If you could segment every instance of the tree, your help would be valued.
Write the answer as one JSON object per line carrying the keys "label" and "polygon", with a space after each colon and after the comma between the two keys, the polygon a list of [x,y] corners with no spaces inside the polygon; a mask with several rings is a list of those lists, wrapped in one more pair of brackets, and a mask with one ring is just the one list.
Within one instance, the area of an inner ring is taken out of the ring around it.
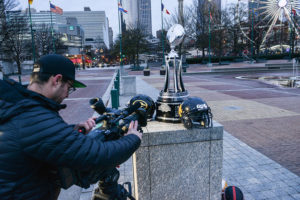
{"label": "tree", "polygon": [[[53,43],[52,38],[51,25],[49,25],[44,23],[38,26],[40,27],[35,31],[35,45],[37,58],[38,58],[43,55],[50,54],[48,53],[53,52]],[[37,27],[36,25],[35,27]]]}
{"label": "tree", "polygon": [[[124,55],[129,58],[130,62],[134,64],[134,66],[139,66],[139,54],[147,51],[148,49],[148,43],[146,39],[145,40],[146,36],[143,33],[141,28],[128,28],[127,30],[122,33],[122,47],[127,47],[122,49],[123,56]],[[114,46],[114,54],[117,55],[119,54],[120,46],[120,40],[117,40]]]}
{"label": "tree", "polygon": [[9,58],[10,58],[16,62],[18,69],[18,74],[21,75],[21,63],[24,57],[28,55],[29,46],[30,40],[28,23],[27,18],[21,11],[10,11],[8,14],[6,22],[6,27],[7,35],[6,35],[2,45],[3,47],[4,53],[8,59]]}
{"label": "tree", "polygon": [[6,12],[10,11],[18,7],[19,3],[15,0],[0,0],[0,46],[1,48],[4,41],[5,41],[8,35],[7,25],[6,18]]}
{"label": "tree", "polygon": [[243,32],[240,30],[243,29],[245,24],[247,24],[248,18],[247,5],[244,3],[240,3],[239,8],[238,10],[236,4],[231,4],[228,9],[227,12],[228,12],[231,23],[231,25],[229,29],[228,29],[230,37],[229,36],[228,44],[230,48],[233,55],[236,56],[240,54],[246,47],[248,39],[246,39],[246,35],[243,35]]}

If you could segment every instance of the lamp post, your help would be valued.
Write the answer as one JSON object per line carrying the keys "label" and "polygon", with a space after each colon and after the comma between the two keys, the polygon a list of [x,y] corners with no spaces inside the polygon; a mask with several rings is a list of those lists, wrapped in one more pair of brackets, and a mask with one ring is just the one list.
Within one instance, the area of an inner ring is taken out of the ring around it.
{"label": "lamp post", "polygon": [[[122,24],[122,20],[121,22],[122,16],[121,18],[122,12],[121,13],[118,7],[118,14],[119,30],[119,34],[120,50],[120,72],[121,76],[122,76],[124,72],[123,67],[123,63],[122,48],[122,26],[121,28]],[[122,4],[122,1],[120,0],[120,1],[118,0],[118,4]]]}
{"label": "lamp post", "polygon": [[209,45],[208,52],[209,56],[208,67],[211,67],[212,66],[211,59],[211,0],[208,0],[209,4],[208,6],[209,10]]}
{"label": "lamp post", "polygon": [[293,54],[292,50],[294,41],[293,40],[293,23],[292,25],[293,21],[293,11],[292,2],[290,2],[291,6],[291,11],[290,13],[291,17],[290,15],[291,20],[290,27],[290,46],[289,55],[289,59],[292,60],[292,52]]}
{"label": "lamp post", "polygon": [[28,0],[28,2],[29,10],[28,8],[29,12],[30,24],[31,33],[32,41],[32,47],[33,61],[35,64],[35,46],[34,37],[34,33],[32,25],[31,12],[30,4]]}
{"label": "lamp post", "polygon": [[[163,29],[164,31],[163,26],[163,10],[161,13],[161,25],[162,23],[161,36],[162,47],[163,53],[162,62],[162,66],[165,66],[165,59],[164,50],[165,52],[164,45],[164,34]],[[161,1],[161,7],[162,5],[162,0]]]}
{"label": "lamp post", "polygon": [[253,45],[254,41],[254,0],[251,0],[252,6],[252,12],[250,13],[251,19],[251,42],[250,40],[251,44],[251,63],[253,63],[254,57],[254,49]]}
{"label": "lamp post", "polygon": [[183,0],[178,0],[178,13],[179,11],[178,15],[179,13],[178,18],[178,23],[182,25],[183,26],[184,26],[183,21],[184,21],[183,18]]}

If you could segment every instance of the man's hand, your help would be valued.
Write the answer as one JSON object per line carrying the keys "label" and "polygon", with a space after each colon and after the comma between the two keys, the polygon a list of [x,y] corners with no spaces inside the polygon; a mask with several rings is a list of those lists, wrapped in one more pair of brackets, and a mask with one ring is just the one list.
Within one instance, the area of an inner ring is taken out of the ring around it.
{"label": "man's hand", "polygon": [[138,126],[138,121],[131,121],[131,123],[130,123],[128,131],[125,135],[125,136],[131,134],[133,134],[137,136],[141,139],[142,139],[142,134],[141,132],[137,130]]}
{"label": "man's hand", "polygon": [[85,128],[85,134],[89,133],[95,126],[96,125],[95,120],[97,117],[92,117],[87,120],[87,121],[77,124],[74,129],[77,130],[81,128]]}

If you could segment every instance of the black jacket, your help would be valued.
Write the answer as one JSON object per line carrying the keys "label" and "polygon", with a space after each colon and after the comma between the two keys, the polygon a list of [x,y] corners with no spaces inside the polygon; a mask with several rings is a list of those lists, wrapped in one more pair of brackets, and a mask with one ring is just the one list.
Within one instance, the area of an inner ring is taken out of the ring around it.
{"label": "black jacket", "polygon": [[102,142],[94,138],[88,137],[73,130],[73,126],[65,123],[58,113],[60,109],[65,107],[43,96],[29,90],[17,83],[11,80],[5,81],[0,80],[0,199],[52,199],[57,188],[54,178],[53,171],[58,168],[65,167],[77,170],[95,170],[112,168],[126,161],[140,145],[140,139],[135,135],[128,135],[114,141]]}

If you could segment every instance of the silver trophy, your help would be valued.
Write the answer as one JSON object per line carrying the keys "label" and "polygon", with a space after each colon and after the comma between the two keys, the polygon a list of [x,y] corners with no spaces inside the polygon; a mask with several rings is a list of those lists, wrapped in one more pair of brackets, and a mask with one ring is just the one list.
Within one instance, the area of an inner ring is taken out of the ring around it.
{"label": "silver trophy", "polygon": [[[171,49],[170,53],[165,57],[166,69],[164,89],[160,91],[156,104],[157,104],[156,111],[156,120],[160,121],[167,122],[175,123],[180,122],[179,114],[178,113],[178,109],[180,105],[189,95],[187,90],[185,89],[182,78],[182,56],[180,59],[177,53],[174,49],[183,41],[185,34],[184,28],[179,24],[175,24],[168,30],[167,35],[168,42],[170,43]],[[170,67],[173,67],[173,71],[174,72],[170,73]]]}

